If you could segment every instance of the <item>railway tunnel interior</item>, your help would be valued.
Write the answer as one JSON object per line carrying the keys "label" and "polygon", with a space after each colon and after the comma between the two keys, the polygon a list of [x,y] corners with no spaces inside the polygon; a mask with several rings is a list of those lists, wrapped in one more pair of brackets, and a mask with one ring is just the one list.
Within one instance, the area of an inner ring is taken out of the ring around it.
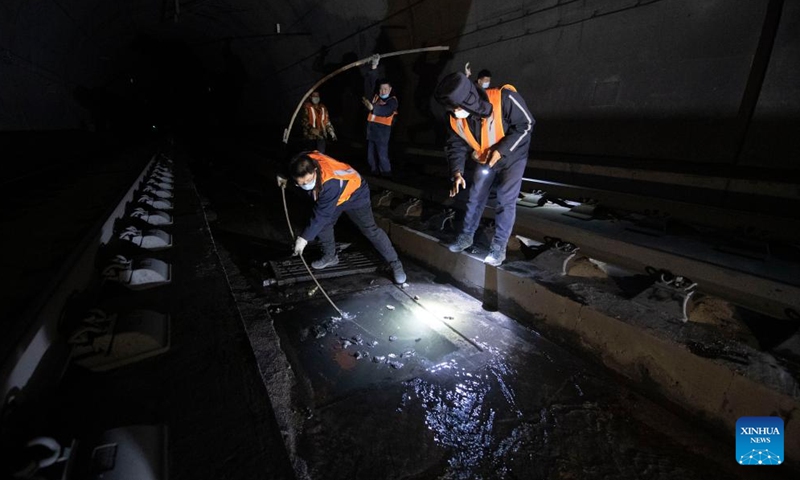
{"label": "railway tunnel interior", "polygon": [[[579,0],[458,1],[454,0],[317,1],[193,0],[177,1],[15,0],[0,5],[0,141],[6,214],[3,221],[0,443],[13,456],[1,472],[19,478],[162,478],[173,477],[280,478],[790,478],[800,469],[800,333],[800,175],[797,164],[800,127],[800,5],[795,1]],[[292,237],[310,218],[310,202],[294,191],[282,198],[274,177],[304,145],[298,119],[285,144],[281,139],[295,109],[315,82],[336,73],[318,88],[338,136],[326,152],[366,174],[362,67],[338,70],[371,55],[435,46],[449,48],[382,59],[380,65],[400,103],[390,142],[393,178],[366,175],[376,219],[396,247],[408,272],[408,285],[397,287],[367,241],[345,220],[335,227],[342,264],[311,277],[291,251]],[[482,264],[494,226],[491,200],[472,250],[453,255],[440,245],[455,239],[467,196],[448,197],[450,180],[443,148],[449,120],[432,96],[439,79],[469,63],[473,71],[491,69],[493,86],[513,84],[536,118],[507,261],[498,269]],[[741,416],[781,418],[782,447],[777,468],[744,468],[736,434]]]}

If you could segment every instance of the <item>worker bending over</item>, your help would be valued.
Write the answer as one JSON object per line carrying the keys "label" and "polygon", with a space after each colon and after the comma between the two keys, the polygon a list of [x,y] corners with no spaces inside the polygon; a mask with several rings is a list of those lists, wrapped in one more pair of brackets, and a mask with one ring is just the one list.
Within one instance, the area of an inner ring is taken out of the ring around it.
{"label": "worker bending over", "polygon": [[[323,256],[310,265],[315,269],[322,269],[339,264],[339,259],[335,249],[334,226],[342,213],[346,213],[351,220],[370,241],[380,254],[389,264],[392,270],[394,282],[400,284],[405,283],[406,275],[397,254],[386,233],[376,225],[371,207],[369,187],[351,166],[316,151],[301,152],[290,161],[289,173],[298,187],[308,192],[315,203],[310,223],[296,240],[294,248],[294,255],[301,255],[308,242],[317,237],[320,239]],[[278,176],[278,184],[282,187],[286,185],[286,179]]]}
{"label": "worker bending over", "polygon": [[495,210],[496,230],[485,263],[496,266],[505,261],[507,244],[515,221],[516,205],[527,161],[532,129],[535,121],[528,109],[524,100],[511,85],[484,90],[471,81],[462,73],[454,73],[445,77],[434,91],[435,99],[450,112],[450,129],[445,149],[452,177],[451,198],[468,185],[463,176],[466,158],[470,157],[483,166],[476,169],[469,192],[466,214],[462,229],[456,241],[448,247],[452,252],[460,252],[471,246],[493,183],[497,181],[497,204]]}
{"label": "worker bending over", "polygon": [[337,138],[334,129],[329,117],[329,113],[325,105],[320,102],[320,95],[318,91],[314,91],[303,105],[303,113],[302,117],[303,135],[308,149],[315,150],[324,153],[326,146],[326,138],[330,138],[334,142]]}

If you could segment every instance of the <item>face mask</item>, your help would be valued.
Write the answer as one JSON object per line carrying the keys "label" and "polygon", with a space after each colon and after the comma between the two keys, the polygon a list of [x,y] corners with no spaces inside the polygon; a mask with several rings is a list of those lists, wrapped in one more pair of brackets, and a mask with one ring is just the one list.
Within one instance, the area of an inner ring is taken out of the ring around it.
{"label": "face mask", "polygon": [[453,114],[455,117],[460,119],[467,118],[470,114],[469,112],[463,109],[459,109],[461,110],[454,111]]}
{"label": "face mask", "polygon": [[485,89],[489,88],[490,82],[485,82],[481,84],[481,86],[484,90]]}
{"label": "face mask", "polygon": [[315,178],[310,182],[300,186],[303,190],[310,191],[314,189],[316,182],[316,178]]}
{"label": "face mask", "polygon": [[311,97],[311,102],[316,105],[317,104],[319,104],[320,100],[320,98],[318,97]]}
{"label": "face mask", "polygon": [[386,99],[389,97],[389,94],[380,94],[379,96],[380,98],[385,100]]}

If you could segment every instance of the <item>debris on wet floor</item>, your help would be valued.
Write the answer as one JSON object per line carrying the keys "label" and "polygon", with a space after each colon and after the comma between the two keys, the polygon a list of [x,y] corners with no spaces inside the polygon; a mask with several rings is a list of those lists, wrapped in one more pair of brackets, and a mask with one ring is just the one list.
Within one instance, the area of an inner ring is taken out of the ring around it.
{"label": "debris on wet floor", "polygon": [[[448,286],[431,287],[420,303],[390,285],[335,300],[354,315],[336,322],[324,313],[330,311],[323,298],[295,306],[293,313],[276,314],[275,326],[284,339],[281,343],[309,391],[313,412],[303,443],[317,446],[300,453],[320,478],[345,478],[359,471],[383,471],[387,458],[414,458],[414,464],[393,477],[469,479],[480,478],[550,478],[555,471],[562,478],[635,478],[634,471],[654,471],[652,478],[713,478],[715,469],[697,469],[696,454],[640,422],[643,413],[629,414],[630,409],[652,408],[657,419],[660,410],[638,399],[635,406],[630,406],[631,393],[585,364],[539,336],[516,325],[500,314],[483,311],[479,303],[459,292],[442,294]],[[434,319],[467,319],[455,334]],[[374,452],[355,463],[352,451]],[[315,339],[304,330],[323,335]],[[623,465],[613,458],[629,458]]]}

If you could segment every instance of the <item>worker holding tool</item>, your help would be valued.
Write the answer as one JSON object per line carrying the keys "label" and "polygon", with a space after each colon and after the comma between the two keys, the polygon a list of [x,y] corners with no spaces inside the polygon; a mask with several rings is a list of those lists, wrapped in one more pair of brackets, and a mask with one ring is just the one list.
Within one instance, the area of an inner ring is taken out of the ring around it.
{"label": "worker holding tool", "polygon": [[[371,170],[371,174],[391,178],[392,170],[389,158],[388,147],[394,117],[397,113],[398,105],[398,99],[391,95],[392,87],[388,79],[378,79],[378,72],[377,68],[380,60],[380,55],[374,55],[371,59],[371,64],[365,75],[365,97],[362,97],[362,102],[368,111],[367,120],[367,136],[368,162]],[[377,85],[378,90],[377,94],[373,94]],[[366,98],[372,95],[371,101]]]}
{"label": "worker holding tool", "polygon": [[512,231],[516,214],[516,205],[528,156],[531,134],[535,121],[528,109],[524,100],[511,85],[484,90],[469,80],[464,73],[458,72],[446,76],[439,84],[434,92],[435,100],[450,112],[450,130],[445,149],[452,177],[451,198],[467,187],[463,174],[466,158],[470,157],[483,166],[476,169],[469,195],[464,223],[455,243],[448,246],[451,252],[460,252],[471,246],[493,183],[497,182],[497,203],[495,209],[496,230],[488,253],[483,262],[497,267],[505,260],[507,243]]}
{"label": "worker holding tool", "polygon": [[[476,84],[485,90],[490,88],[491,80],[491,72],[486,69],[481,69],[478,73],[476,80]],[[467,78],[471,77],[471,72],[470,63],[466,62],[464,71]]]}
{"label": "worker holding tool", "polygon": [[[313,213],[310,223],[297,238],[294,247],[294,255],[301,255],[308,243],[318,236],[324,256],[310,265],[315,269],[323,269],[339,264],[339,259],[335,249],[334,226],[341,214],[345,212],[350,219],[369,240],[391,267],[394,282],[398,284],[406,283],[406,275],[397,254],[386,233],[376,225],[371,208],[369,186],[351,166],[315,151],[300,153],[291,160],[289,167],[289,174],[298,187],[308,192],[315,202]],[[287,182],[285,178],[278,176],[278,185],[285,189]]]}
{"label": "worker holding tool", "polygon": [[324,153],[326,145],[326,138],[330,138],[334,142],[337,138],[334,129],[329,117],[329,113],[325,105],[320,102],[320,95],[319,91],[313,91],[309,98],[304,104],[302,120],[303,134],[308,149],[312,149]]}

